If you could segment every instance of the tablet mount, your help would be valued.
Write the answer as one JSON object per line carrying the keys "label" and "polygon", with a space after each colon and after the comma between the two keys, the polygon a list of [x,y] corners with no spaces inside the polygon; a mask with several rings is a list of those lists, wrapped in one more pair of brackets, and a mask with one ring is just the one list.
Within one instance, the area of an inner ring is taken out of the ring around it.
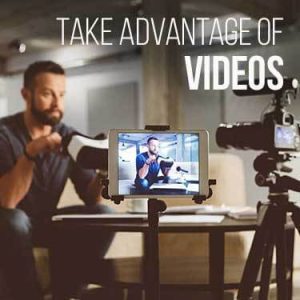
{"label": "tablet mount", "polygon": [[[160,300],[160,289],[159,266],[159,241],[158,237],[159,233],[159,215],[166,210],[167,206],[165,202],[154,197],[148,199],[148,220],[149,228],[148,232],[147,245],[144,247],[147,252],[145,256],[146,256],[147,272],[145,272],[145,282],[146,300]],[[120,204],[125,199],[124,195],[108,195],[108,189],[109,181],[110,180],[106,179],[101,181],[104,187],[102,194],[105,199],[109,199],[116,204]],[[209,195],[203,195],[200,194],[192,196],[192,200],[197,204],[202,204],[206,200],[212,196],[213,192],[211,186],[216,184],[216,179],[210,179],[208,183],[209,185]],[[166,125],[146,125],[144,130],[159,131],[165,131],[170,130],[170,126]]]}
{"label": "tablet mount", "polygon": [[[109,181],[110,180],[106,179],[101,181],[104,186],[103,196],[105,199],[109,199],[112,200],[115,204],[119,204],[125,199],[124,195],[109,195],[108,193],[108,189]],[[216,180],[214,179],[209,179],[208,183],[209,187],[209,191],[208,195],[203,195],[199,194],[193,195],[192,200],[197,204],[202,204],[205,200],[209,199],[212,195],[213,194],[211,186],[216,184]],[[159,131],[165,131],[170,130],[170,126],[168,125],[146,125],[144,130]]]}

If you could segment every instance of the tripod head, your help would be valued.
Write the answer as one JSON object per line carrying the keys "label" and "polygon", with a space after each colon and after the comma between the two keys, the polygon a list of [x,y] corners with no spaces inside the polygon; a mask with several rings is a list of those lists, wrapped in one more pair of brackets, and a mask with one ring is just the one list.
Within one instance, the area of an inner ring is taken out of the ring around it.
{"label": "tripod head", "polygon": [[293,157],[290,153],[266,152],[259,155],[254,161],[254,168],[257,172],[255,177],[255,181],[258,186],[262,186],[269,187],[269,197],[268,197],[271,201],[274,199],[274,195],[278,196],[287,195],[289,190],[300,192],[300,181],[290,176],[285,175],[281,176],[279,172],[288,173],[292,173],[292,168],[286,165],[286,162],[290,162]]}

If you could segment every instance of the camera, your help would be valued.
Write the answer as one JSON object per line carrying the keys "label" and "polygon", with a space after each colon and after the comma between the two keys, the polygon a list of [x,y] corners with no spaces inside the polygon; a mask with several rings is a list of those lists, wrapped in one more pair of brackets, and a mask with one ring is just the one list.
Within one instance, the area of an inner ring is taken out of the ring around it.
{"label": "camera", "polygon": [[273,83],[278,79],[272,78],[266,78],[264,88],[259,91],[255,91],[249,88],[249,82],[245,81],[239,82],[247,86],[246,90],[237,90],[233,92],[239,96],[261,95],[274,94],[270,103],[268,111],[262,114],[262,120],[258,122],[238,122],[234,124],[221,124],[216,131],[216,140],[218,145],[223,148],[233,148],[245,150],[249,149],[256,150],[262,150],[271,152],[288,151],[300,151],[300,122],[295,119],[294,115],[286,110],[286,106],[290,104],[292,100],[296,98],[299,83],[297,79],[293,78],[284,78],[284,82],[282,88],[277,91],[271,90],[266,84],[272,79]]}

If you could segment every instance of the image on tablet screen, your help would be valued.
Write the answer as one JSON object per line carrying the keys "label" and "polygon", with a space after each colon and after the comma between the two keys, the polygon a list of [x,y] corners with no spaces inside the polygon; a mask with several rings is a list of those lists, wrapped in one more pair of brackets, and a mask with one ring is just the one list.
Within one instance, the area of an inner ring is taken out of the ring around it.
{"label": "image on tablet screen", "polygon": [[134,133],[118,132],[118,182],[119,194],[126,195],[190,195],[199,194],[199,144],[200,142],[199,133]]}

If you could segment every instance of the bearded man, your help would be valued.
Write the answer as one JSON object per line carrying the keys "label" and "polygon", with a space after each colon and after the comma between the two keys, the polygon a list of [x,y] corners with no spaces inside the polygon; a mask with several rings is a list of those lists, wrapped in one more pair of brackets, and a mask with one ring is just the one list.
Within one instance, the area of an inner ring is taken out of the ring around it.
{"label": "bearded man", "polygon": [[[56,208],[68,177],[73,182],[76,192],[86,205],[63,209],[62,213],[106,213],[110,210],[100,203],[102,186],[95,170],[87,170],[82,168],[68,156],[61,153],[62,140],[73,132],[72,128],[61,122],[64,112],[64,103],[66,80],[64,69],[59,65],[51,61],[40,61],[29,66],[24,74],[24,82],[21,93],[26,105],[25,111],[0,119],[0,267],[7,290],[7,299],[20,300],[41,300],[42,297],[36,273],[33,252],[33,245],[44,243],[47,239],[45,225],[57,211]],[[98,235],[97,238],[77,233],[73,236],[64,237],[65,245],[61,254],[66,254],[63,260],[71,273],[82,272],[81,268],[88,268],[96,259],[103,257],[110,244],[112,238],[111,234]],[[65,278],[64,285],[68,285],[72,278]]]}

